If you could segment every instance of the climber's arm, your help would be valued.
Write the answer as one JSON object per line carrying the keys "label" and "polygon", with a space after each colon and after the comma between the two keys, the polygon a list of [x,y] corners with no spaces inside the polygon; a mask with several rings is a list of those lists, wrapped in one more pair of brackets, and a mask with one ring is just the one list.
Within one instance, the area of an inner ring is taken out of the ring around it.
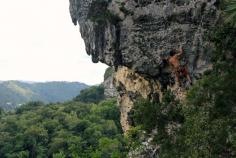
{"label": "climber's arm", "polygon": [[177,54],[175,55],[178,56],[179,56],[183,54],[183,50],[182,45],[179,49]]}

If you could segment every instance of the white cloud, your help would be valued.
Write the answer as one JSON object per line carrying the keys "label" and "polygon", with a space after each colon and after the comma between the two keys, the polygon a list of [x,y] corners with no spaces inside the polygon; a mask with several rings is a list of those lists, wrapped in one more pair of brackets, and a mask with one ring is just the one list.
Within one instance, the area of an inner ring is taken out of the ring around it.
{"label": "white cloud", "polygon": [[92,64],[90,57],[86,55],[84,43],[80,36],[79,28],[72,25],[69,13],[69,1],[67,0],[0,0],[0,73],[1,71],[0,80],[20,80],[43,81],[61,80],[66,81],[77,81],[84,82],[88,84],[97,84],[103,81],[103,74],[107,66],[103,64]]}

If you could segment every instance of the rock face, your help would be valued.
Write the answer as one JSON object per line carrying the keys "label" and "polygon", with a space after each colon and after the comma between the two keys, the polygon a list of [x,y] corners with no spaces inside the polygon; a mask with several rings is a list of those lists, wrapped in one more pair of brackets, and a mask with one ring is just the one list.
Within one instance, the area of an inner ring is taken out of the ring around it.
{"label": "rock face", "polygon": [[105,72],[104,76],[104,80],[102,84],[103,84],[104,90],[104,94],[106,98],[110,98],[117,97],[118,94],[115,86],[114,85],[114,76],[115,72],[113,68],[112,67],[108,67]]}
{"label": "rock face", "polygon": [[143,98],[158,101],[161,97],[161,86],[158,80],[155,80],[150,78],[146,78],[136,73],[132,70],[127,68],[128,67],[119,67],[114,77],[115,78],[114,82],[118,92],[119,92],[118,101],[120,106],[121,116],[121,124],[124,131],[125,132],[129,129],[129,125],[132,124],[132,120],[129,119],[129,113],[131,110],[136,99],[141,98]]}
{"label": "rock face", "polygon": [[[178,87],[174,86],[175,80],[169,66],[164,59],[169,56],[169,50],[176,49],[181,45],[184,49],[183,58],[187,64],[188,69],[193,80],[197,79],[203,72],[211,68],[210,55],[215,47],[208,41],[206,37],[209,32],[215,25],[219,18],[220,12],[217,8],[218,0],[131,0],[70,0],[70,11],[73,23],[75,24],[79,23],[81,34],[85,42],[87,53],[92,56],[92,61],[96,63],[99,61],[116,68],[115,82],[119,95],[119,101],[121,106],[122,124],[124,131],[128,130],[128,114],[133,105],[134,100],[141,96],[145,98],[161,100],[161,92],[168,87],[172,87],[173,91],[177,91]],[[182,81],[186,85],[184,81]]]}
{"label": "rock face", "polygon": [[104,88],[104,94],[106,98],[112,98],[117,96],[118,95],[116,90],[116,86],[115,88],[113,81],[114,81],[114,77],[113,75],[104,80],[103,84]]}

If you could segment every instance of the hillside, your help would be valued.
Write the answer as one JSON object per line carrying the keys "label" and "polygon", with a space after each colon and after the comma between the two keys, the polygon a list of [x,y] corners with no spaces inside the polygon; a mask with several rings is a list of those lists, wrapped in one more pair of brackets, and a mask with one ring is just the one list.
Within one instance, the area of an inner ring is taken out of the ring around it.
{"label": "hillside", "polygon": [[61,102],[69,100],[78,95],[82,89],[84,89],[88,87],[88,85],[82,83],[76,82],[46,82],[42,83],[38,82],[33,82],[13,81],[5,81],[0,83],[0,107],[6,110],[10,110],[20,105],[30,101],[41,101],[46,103]]}

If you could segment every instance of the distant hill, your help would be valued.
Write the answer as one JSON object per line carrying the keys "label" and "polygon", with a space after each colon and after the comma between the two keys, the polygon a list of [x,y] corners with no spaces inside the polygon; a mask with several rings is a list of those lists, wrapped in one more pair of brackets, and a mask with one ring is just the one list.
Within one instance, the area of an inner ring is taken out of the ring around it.
{"label": "distant hill", "polygon": [[88,88],[88,85],[82,83],[76,82],[34,82],[14,81],[1,81],[0,84],[0,107],[6,110],[10,110],[15,108],[27,102],[32,101],[41,101],[46,103],[63,102],[69,100],[70,100],[79,94],[82,89]]}

